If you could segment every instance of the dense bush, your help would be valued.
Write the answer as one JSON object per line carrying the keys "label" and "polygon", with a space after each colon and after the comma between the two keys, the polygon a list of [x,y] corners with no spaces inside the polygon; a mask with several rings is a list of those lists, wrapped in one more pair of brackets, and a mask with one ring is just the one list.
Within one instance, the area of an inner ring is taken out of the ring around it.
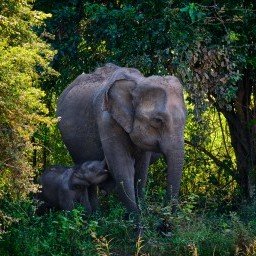
{"label": "dense bush", "polygon": [[35,190],[35,185],[31,182],[35,173],[30,163],[31,155],[34,146],[30,138],[37,129],[39,124],[52,125],[52,120],[47,116],[48,110],[43,101],[45,94],[40,88],[40,83],[48,77],[56,75],[56,73],[49,65],[54,53],[51,49],[33,30],[37,27],[42,26],[43,22],[49,15],[33,10],[30,1],[16,1],[8,0],[1,4],[0,9],[1,15],[0,26],[1,24],[0,35],[0,128],[0,199],[6,194],[15,197],[24,197],[30,192]]}
{"label": "dense bush", "polygon": [[[41,216],[35,215],[35,203],[25,201],[14,203],[4,202],[0,205],[4,211],[17,220],[2,237],[0,241],[0,255],[5,256],[18,255],[16,256],[56,255],[145,255],[240,255],[256,255],[256,213],[256,205],[244,206],[239,213],[231,212],[225,215],[220,215],[216,212],[198,211],[195,206],[194,200],[192,196],[189,201],[184,201],[176,214],[170,214],[170,209],[157,206],[149,202],[148,207],[142,212],[142,218],[144,225],[144,233],[143,237],[136,238],[132,222],[123,220],[124,210],[114,197],[107,203],[103,204],[104,210],[90,217],[84,216],[82,208],[78,207],[70,212],[51,212]],[[159,223],[164,223],[165,230],[159,228]]]}

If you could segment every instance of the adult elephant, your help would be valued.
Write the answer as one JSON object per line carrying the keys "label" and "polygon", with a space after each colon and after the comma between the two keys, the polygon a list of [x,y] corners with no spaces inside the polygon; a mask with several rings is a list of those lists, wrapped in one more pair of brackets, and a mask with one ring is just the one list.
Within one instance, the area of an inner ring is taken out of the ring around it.
{"label": "adult elephant", "polygon": [[[99,68],[92,74],[81,74],[66,88],[60,96],[57,107],[57,114],[60,118],[59,125],[63,140],[76,164],[80,164],[89,160],[101,160],[106,157],[109,168],[116,183],[116,189],[121,201],[129,212],[138,213],[139,209],[137,201],[138,197],[142,196],[147,176],[147,170],[150,162],[151,152],[160,152],[164,154],[168,165],[167,178],[168,182],[167,193],[167,198],[178,198],[184,155],[184,138],[183,133],[185,121],[185,110],[182,87],[178,79],[173,76],[156,76],[144,77],[137,69],[129,68],[122,68],[112,64],[108,64],[103,67]],[[96,193],[95,188],[90,193],[92,208],[96,207],[95,202]]]}

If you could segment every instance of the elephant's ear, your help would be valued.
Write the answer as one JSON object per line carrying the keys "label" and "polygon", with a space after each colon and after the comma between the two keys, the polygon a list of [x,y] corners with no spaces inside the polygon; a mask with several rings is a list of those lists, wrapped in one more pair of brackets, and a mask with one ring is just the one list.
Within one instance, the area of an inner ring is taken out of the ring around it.
{"label": "elephant's ear", "polygon": [[110,87],[106,93],[105,98],[105,104],[106,108],[108,111],[112,116],[123,128],[129,134],[132,130],[133,125],[134,113],[133,101],[132,92],[136,85],[135,81],[131,80],[121,79],[120,80],[116,80]]}

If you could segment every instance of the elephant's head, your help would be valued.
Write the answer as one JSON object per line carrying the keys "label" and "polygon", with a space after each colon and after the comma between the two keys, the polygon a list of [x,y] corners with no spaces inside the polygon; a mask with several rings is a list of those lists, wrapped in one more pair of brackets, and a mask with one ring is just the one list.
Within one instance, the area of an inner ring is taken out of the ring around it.
{"label": "elephant's head", "polygon": [[88,187],[91,185],[96,185],[106,180],[108,176],[108,170],[106,170],[106,161],[104,160],[102,161],[89,161],[85,162],[80,166],[75,169],[72,176],[71,175],[70,186],[71,188],[84,187]]}
{"label": "elephant's head", "polygon": [[107,83],[107,90],[105,96],[104,104],[105,108],[122,128],[128,133],[132,142],[140,148],[149,151],[162,152],[166,157],[168,165],[168,178],[171,185],[168,192],[170,194],[177,194],[179,189],[179,181],[177,186],[172,185],[174,181],[180,179],[183,160],[183,133],[186,113],[184,103],[182,87],[178,79],[173,76],[167,76],[163,77],[157,76],[153,76],[146,78],[138,71],[134,69],[123,68],[117,70],[112,76]]}
{"label": "elephant's head", "polygon": [[185,119],[185,110],[182,90],[182,86],[177,78],[173,76],[159,77],[161,76],[153,76],[146,78],[141,75],[138,71],[124,68],[118,70],[110,79],[108,82],[109,87],[106,93],[105,102],[106,109],[110,112],[112,116],[123,128],[129,135],[134,144],[143,149],[155,151],[160,151],[165,153],[170,144],[170,137],[182,136]]}

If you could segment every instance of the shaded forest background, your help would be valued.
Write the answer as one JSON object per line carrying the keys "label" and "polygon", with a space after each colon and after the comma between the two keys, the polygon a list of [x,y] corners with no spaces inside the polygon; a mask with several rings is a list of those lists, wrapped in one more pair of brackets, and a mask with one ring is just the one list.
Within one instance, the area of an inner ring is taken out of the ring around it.
{"label": "shaded forest background", "polygon": [[[238,209],[244,200],[253,200],[255,195],[256,175],[256,147],[255,143],[256,121],[256,72],[256,4],[253,0],[235,1],[228,0],[218,1],[203,0],[195,1],[157,0],[133,1],[119,0],[119,1],[48,0],[5,0],[0,3],[0,200],[14,203],[23,200],[37,190],[36,179],[44,167],[53,164],[73,164],[61,140],[55,116],[56,101],[63,89],[77,76],[83,72],[87,73],[108,62],[123,66],[135,67],[147,76],[155,74],[162,75],[173,74],[179,77],[184,86],[187,109],[186,139],[186,153],[181,192],[181,201],[192,200],[194,205],[189,204],[186,209],[190,212],[194,207],[225,212]],[[159,161],[150,171],[147,194],[157,202],[163,198],[165,185],[165,162]],[[0,231],[5,232],[12,218],[2,210],[0,216],[2,223]]]}

